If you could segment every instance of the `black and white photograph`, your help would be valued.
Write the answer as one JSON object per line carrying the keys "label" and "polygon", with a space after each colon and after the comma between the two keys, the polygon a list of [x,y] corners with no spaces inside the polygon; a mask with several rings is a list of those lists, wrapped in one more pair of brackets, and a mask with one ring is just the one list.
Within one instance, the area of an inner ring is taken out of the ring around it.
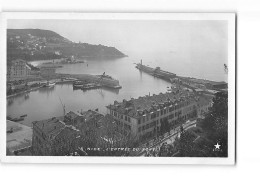
{"label": "black and white photograph", "polygon": [[2,27],[1,34],[5,40],[1,41],[3,63],[1,68],[4,73],[3,79],[6,86],[3,91],[5,95],[3,107],[6,111],[1,120],[1,139],[2,158],[3,162],[58,163],[119,163],[150,163],[163,164],[167,163],[178,164],[235,164],[235,129],[236,125],[235,112],[235,69],[236,64],[235,53],[235,13],[57,13],[7,12],[2,15]]}

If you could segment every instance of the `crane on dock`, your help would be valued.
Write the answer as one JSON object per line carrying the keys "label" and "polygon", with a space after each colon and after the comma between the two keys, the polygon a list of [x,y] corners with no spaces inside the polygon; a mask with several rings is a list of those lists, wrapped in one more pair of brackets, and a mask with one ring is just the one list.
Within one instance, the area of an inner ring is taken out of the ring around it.
{"label": "crane on dock", "polygon": [[63,112],[64,117],[66,113],[65,106],[62,102],[60,98],[59,96],[59,99],[62,106]]}

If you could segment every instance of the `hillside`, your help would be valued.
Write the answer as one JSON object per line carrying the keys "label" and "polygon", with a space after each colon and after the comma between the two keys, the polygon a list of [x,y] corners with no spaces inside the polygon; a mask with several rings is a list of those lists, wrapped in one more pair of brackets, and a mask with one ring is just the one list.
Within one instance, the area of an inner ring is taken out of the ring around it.
{"label": "hillside", "polygon": [[73,55],[79,58],[98,59],[104,59],[119,58],[127,56],[115,48],[102,45],[93,45],[86,43],[75,43],[50,30],[32,29],[7,29],[7,56],[8,60],[19,58],[24,59],[28,61],[35,60],[56,59],[58,58],[69,57]]}

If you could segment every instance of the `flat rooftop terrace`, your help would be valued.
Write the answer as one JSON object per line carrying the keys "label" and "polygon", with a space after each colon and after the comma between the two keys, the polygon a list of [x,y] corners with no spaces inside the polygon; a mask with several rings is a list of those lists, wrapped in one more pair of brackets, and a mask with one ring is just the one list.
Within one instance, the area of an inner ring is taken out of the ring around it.
{"label": "flat rooftop terrace", "polygon": [[6,143],[7,147],[11,153],[12,152],[21,149],[31,146],[32,140],[32,128],[16,122],[14,122],[7,120],[6,123],[7,123],[7,127],[6,131],[8,131],[12,129],[14,131],[11,133],[5,133],[7,134],[6,139]]}

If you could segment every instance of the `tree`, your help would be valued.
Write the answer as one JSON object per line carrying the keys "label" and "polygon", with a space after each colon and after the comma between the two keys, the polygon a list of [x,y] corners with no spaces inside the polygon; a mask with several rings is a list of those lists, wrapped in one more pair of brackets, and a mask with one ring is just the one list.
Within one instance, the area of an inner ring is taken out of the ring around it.
{"label": "tree", "polygon": [[[130,148],[134,146],[136,141],[136,137],[131,135],[131,132],[126,135],[121,134],[117,131],[118,127],[115,121],[110,115],[107,115],[101,119],[99,119],[97,125],[93,125],[97,123],[85,125],[88,128],[85,130],[86,134],[82,136],[81,141],[81,147],[91,156],[120,156],[124,155],[124,156],[129,154],[129,152],[125,150],[115,150],[113,149],[124,148]],[[101,149],[99,151],[87,150],[87,148],[97,148]]]}
{"label": "tree", "polygon": [[202,122],[201,124],[202,128],[205,132],[207,134],[207,138],[211,140],[211,141],[215,143],[219,143],[221,145],[221,149],[218,153],[219,158],[220,157],[227,157],[228,147],[228,94],[225,92],[218,92],[213,100],[213,105],[211,109],[210,109],[208,113],[206,113],[205,118]]}
{"label": "tree", "polygon": [[184,157],[188,157],[192,156],[194,152],[193,153],[194,148],[194,144],[193,142],[196,137],[193,135],[195,134],[193,134],[188,131],[185,131],[181,133],[180,139],[176,141],[176,147],[179,151],[180,152],[180,156]]}
{"label": "tree", "polygon": [[[203,119],[199,125],[200,125],[203,131],[203,135],[199,136],[194,132],[189,130],[185,131],[182,130],[180,138],[175,140],[175,147],[179,152],[178,156],[187,157],[227,157],[228,153],[227,154],[228,148],[228,94],[224,92],[219,92],[213,100],[213,104],[212,108],[210,108],[209,112],[205,114],[205,119]],[[214,150],[214,145],[218,143],[221,145],[220,150]]]}
{"label": "tree", "polygon": [[163,134],[170,131],[170,125],[167,119],[168,118],[164,118],[161,123],[160,132],[162,134]]}

